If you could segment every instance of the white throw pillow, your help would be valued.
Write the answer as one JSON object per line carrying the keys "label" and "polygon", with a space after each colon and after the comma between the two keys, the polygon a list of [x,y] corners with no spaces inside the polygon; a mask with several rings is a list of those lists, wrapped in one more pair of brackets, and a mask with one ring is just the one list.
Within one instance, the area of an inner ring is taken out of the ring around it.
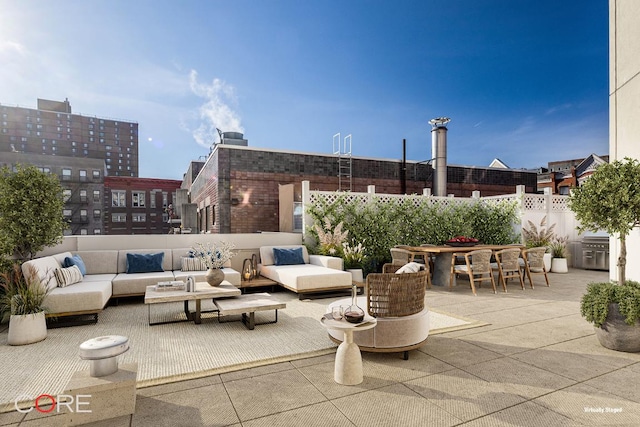
{"label": "white throw pillow", "polygon": [[41,283],[43,287],[47,290],[51,290],[58,286],[58,282],[55,273],[56,269],[54,268],[49,268],[44,276],[41,280]]}
{"label": "white throw pillow", "polygon": [[182,271],[205,271],[208,270],[200,258],[192,257],[182,257],[182,261],[181,268]]}
{"label": "white throw pillow", "polygon": [[410,273],[414,273],[419,272],[422,267],[424,267],[420,264],[415,262],[411,262],[406,264],[396,271],[396,274]]}
{"label": "white throw pillow", "polygon": [[74,265],[66,268],[61,268],[55,269],[55,276],[58,283],[58,287],[65,287],[72,284],[80,282],[84,279],[83,278],[81,271],[78,266]]}

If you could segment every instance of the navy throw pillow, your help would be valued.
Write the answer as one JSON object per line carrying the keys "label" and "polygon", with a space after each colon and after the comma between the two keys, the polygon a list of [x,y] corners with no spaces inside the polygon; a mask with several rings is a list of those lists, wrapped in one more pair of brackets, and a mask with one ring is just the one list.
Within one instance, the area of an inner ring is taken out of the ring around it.
{"label": "navy throw pillow", "polygon": [[85,276],[86,274],[86,268],[84,263],[81,257],[77,254],[70,257],[65,257],[63,264],[63,267],[67,268],[76,265],[79,269],[82,275]]}
{"label": "navy throw pillow", "polygon": [[302,248],[293,248],[289,249],[285,248],[273,248],[274,261],[276,266],[283,265],[290,265],[305,264],[302,252]]}
{"label": "navy throw pillow", "polygon": [[152,254],[143,254],[127,253],[127,262],[126,273],[137,273],[160,272],[164,271],[162,264],[163,264],[164,252]]}

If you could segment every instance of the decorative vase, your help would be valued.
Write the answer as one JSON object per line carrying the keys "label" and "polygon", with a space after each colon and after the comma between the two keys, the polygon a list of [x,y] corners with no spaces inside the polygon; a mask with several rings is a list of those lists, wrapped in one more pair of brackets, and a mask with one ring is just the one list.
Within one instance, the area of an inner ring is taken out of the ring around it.
{"label": "decorative vase", "polygon": [[551,264],[551,272],[556,273],[567,273],[568,271],[567,263],[567,259],[565,258],[553,258]]}
{"label": "decorative vase", "polygon": [[364,310],[357,305],[357,287],[355,283],[352,286],[352,300],[351,305],[346,308],[343,315],[344,319],[351,323],[361,323],[364,319]]}
{"label": "decorative vase", "polygon": [[545,268],[545,271],[549,272],[551,271],[552,263],[552,254],[550,253],[545,253],[543,256],[543,260]]}
{"label": "decorative vase", "polygon": [[11,315],[10,318],[7,342],[10,345],[22,345],[34,343],[44,340],[47,336],[46,320],[44,310],[38,313],[23,315]]}
{"label": "decorative vase", "polygon": [[357,269],[347,269],[347,271],[351,273],[352,277],[352,281],[357,282],[364,282],[363,274],[363,270],[359,268]]}
{"label": "decorative vase", "polygon": [[595,328],[596,335],[601,345],[607,348],[618,351],[627,352],[640,352],[640,321],[637,320],[634,325],[630,325],[626,324],[624,317],[619,311],[619,303],[609,303],[608,314],[605,321],[600,328]]}
{"label": "decorative vase", "polygon": [[219,286],[225,278],[224,274],[221,269],[210,268],[205,275],[205,279],[207,283],[211,286]]}

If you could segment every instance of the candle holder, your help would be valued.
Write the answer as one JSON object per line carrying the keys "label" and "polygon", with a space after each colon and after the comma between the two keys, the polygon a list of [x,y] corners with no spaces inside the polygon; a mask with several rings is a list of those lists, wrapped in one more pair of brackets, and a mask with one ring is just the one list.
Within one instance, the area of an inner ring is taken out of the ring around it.
{"label": "candle holder", "polygon": [[252,260],[247,258],[248,259],[244,259],[243,264],[242,273],[242,277],[245,281],[249,281],[254,278],[254,272],[253,267]]}

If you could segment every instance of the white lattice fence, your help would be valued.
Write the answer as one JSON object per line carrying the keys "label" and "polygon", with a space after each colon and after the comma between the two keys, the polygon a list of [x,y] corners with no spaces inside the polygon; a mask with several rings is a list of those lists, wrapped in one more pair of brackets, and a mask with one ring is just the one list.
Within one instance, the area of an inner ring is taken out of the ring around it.
{"label": "white lattice fence", "polygon": [[409,201],[416,206],[420,206],[424,204],[439,205],[445,208],[450,206],[481,202],[486,203],[506,201],[518,201],[520,204],[521,224],[516,226],[516,231],[527,226],[529,220],[538,225],[546,215],[547,225],[556,224],[555,228],[556,234],[561,236],[568,235],[570,241],[579,241],[580,237],[576,229],[578,224],[573,213],[568,206],[568,196],[545,194],[525,194],[521,188],[514,194],[476,198],[454,197],[443,197],[415,195],[376,194],[373,188],[367,193],[341,192],[310,191],[308,184],[303,183],[303,198],[305,217],[304,230],[311,220],[306,213],[308,206],[312,206],[322,202],[334,203],[341,197],[345,204],[364,204],[372,202],[379,204],[404,201]]}

